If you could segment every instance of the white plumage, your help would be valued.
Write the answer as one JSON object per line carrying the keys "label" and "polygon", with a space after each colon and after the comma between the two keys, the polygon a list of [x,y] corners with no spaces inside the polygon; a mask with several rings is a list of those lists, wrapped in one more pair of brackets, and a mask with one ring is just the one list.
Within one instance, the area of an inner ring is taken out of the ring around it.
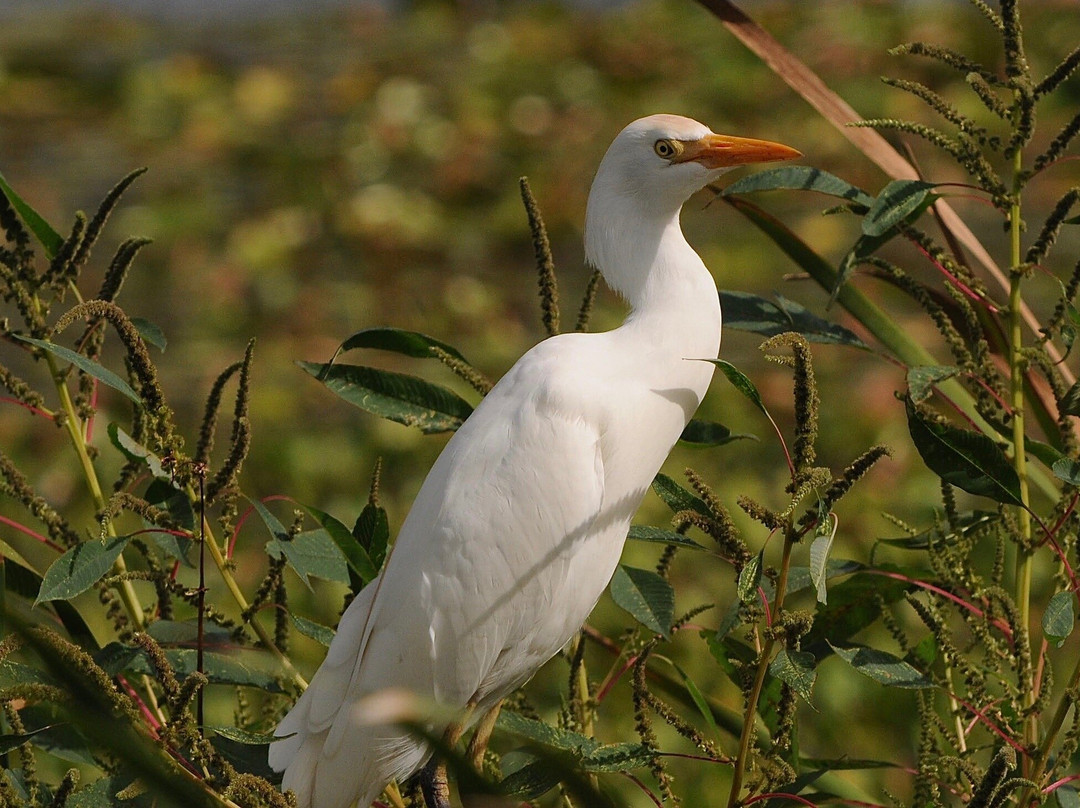
{"label": "white plumage", "polygon": [[361,592],[343,616],[327,656],[308,689],[275,731],[281,739],[270,746],[270,766],[285,773],[283,787],[295,790],[300,808],[346,808],[355,800],[366,808],[390,780],[406,778],[423,766],[429,751],[400,727],[369,722],[352,707],[361,699],[386,688],[404,688],[456,711],[475,703],[474,718],[525,682],[579,630],[615,571],[631,518],[659,468],[706,392],[713,365],[697,360],[718,355],[721,314],[714,280],[682,234],[678,216],[685,199],[735,164],[792,158],[799,153],[778,144],[716,135],[700,123],[673,115],[656,115],[633,122],[617,136],[601,162],[589,196],[585,232],[586,257],[632,308],[623,326],[602,334],[563,334],[544,341],[525,354],[496,385],[448,443],[423,484],[381,575]]}

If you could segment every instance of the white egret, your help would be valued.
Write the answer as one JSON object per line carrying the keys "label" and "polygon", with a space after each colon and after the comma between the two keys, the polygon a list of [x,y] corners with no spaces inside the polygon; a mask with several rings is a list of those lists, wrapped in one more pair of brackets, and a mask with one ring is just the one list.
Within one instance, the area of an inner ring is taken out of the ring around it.
{"label": "white egret", "polygon": [[359,700],[383,689],[403,688],[451,709],[468,724],[524,683],[580,629],[616,569],[631,519],[655,475],[707,391],[714,367],[701,359],[718,355],[722,314],[713,278],[683,235],[678,216],[689,196],[735,165],[795,158],[800,153],[781,144],[714,134],[704,124],[674,115],[655,115],[632,122],[613,140],[600,165],[589,195],[585,226],[585,258],[631,306],[623,326],[605,333],[568,333],[549,338],[528,351],[489,393],[443,449],[418,494],[380,576],[361,591],[343,615],[328,654],[306,692],[279,725],[269,754],[270,766],[284,773],[283,787],[295,790],[300,808],[366,808],[390,781],[417,773],[431,754],[427,746],[399,725],[374,723],[353,707]]}

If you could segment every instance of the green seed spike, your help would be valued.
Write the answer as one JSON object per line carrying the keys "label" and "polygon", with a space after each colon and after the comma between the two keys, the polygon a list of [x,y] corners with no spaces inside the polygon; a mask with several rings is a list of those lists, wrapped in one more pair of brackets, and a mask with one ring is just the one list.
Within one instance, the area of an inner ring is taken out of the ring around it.
{"label": "green seed spike", "polygon": [[557,282],[549,240],[539,207],[531,191],[527,178],[522,176],[519,181],[521,195],[529,221],[538,275],[538,281],[542,310],[542,318],[547,334],[551,336],[558,334],[560,330]]}

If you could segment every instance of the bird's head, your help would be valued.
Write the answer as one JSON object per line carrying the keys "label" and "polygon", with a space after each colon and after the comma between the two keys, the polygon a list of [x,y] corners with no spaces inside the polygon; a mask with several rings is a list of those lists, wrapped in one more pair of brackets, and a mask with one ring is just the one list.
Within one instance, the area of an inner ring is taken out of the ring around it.
{"label": "bird's head", "polygon": [[777,143],[713,133],[707,126],[689,118],[667,114],[658,114],[636,120],[624,128],[612,142],[600,164],[589,195],[585,226],[586,256],[589,263],[604,271],[609,283],[624,293],[629,292],[627,279],[616,277],[630,271],[635,258],[649,260],[643,253],[656,246],[653,240],[676,218],[684,202],[694,193],[730,170],[741,165],[791,159],[801,156],[797,150]]}
{"label": "bird's head", "polygon": [[667,114],[658,114],[639,119],[626,126],[612,142],[601,163],[594,182],[594,190],[609,196],[639,199],[644,205],[666,213],[677,210],[689,196],[731,169],[746,164],[792,159],[801,156],[797,150],[777,143],[713,133],[707,126],[689,118]]}

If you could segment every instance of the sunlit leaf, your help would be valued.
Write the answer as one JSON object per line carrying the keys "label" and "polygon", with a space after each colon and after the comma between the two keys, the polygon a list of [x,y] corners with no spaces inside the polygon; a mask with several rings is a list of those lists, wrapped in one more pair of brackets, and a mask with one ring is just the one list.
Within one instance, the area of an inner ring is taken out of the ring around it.
{"label": "sunlit leaf", "polygon": [[862,222],[862,232],[868,236],[881,236],[914,214],[920,207],[924,208],[933,202],[935,197],[929,193],[936,184],[918,180],[894,180],[886,185],[873,202]]}
{"label": "sunlit leaf", "polygon": [[831,306],[839,297],[841,291],[856,268],[867,258],[875,253],[883,246],[894,237],[894,232],[890,231],[882,235],[863,235],[859,237],[851,249],[841,260],[836,270],[834,283],[830,290],[830,297],[827,305]]}
{"label": "sunlit leaf", "polygon": [[170,476],[164,469],[159,457],[151,451],[137,442],[115,422],[110,422],[107,428],[107,433],[113,446],[119,450],[129,461],[140,461],[145,464],[153,477],[160,479],[169,480]]}
{"label": "sunlit leaf", "polygon": [[676,545],[680,547],[697,550],[706,550],[703,545],[679,533],[673,531],[645,525],[630,525],[627,538],[633,540]]}
{"label": "sunlit leaf", "polygon": [[289,615],[296,629],[302,634],[314,640],[325,647],[329,647],[335,635],[335,631],[331,628],[299,616],[290,611]]}
{"label": "sunlit leaf", "polygon": [[309,588],[311,587],[310,577],[314,577],[347,584],[349,582],[347,562],[342,552],[326,530],[321,528],[299,533],[290,540],[276,538],[267,543],[266,550],[271,557],[278,558],[283,554],[289,565],[300,577]]}
{"label": "sunlit leaf", "polygon": [[692,419],[687,425],[680,436],[679,440],[696,446],[713,447],[722,445],[742,439],[757,439],[756,436],[748,434],[733,433],[725,426],[717,422]]}
{"label": "sunlit leaf", "polygon": [[958,368],[949,366],[917,366],[908,368],[907,375],[907,383],[910,397],[915,403],[920,403],[926,400],[932,395],[934,386],[945,379],[953,378],[960,372]]}
{"label": "sunlit leaf", "polygon": [[1060,414],[1067,415],[1080,416],[1080,381],[1076,381],[1069,389],[1062,398],[1060,405]]}
{"label": "sunlit leaf", "polygon": [[1051,467],[1052,473],[1060,479],[1074,486],[1080,486],[1080,462],[1071,458],[1063,457],[1053,463]]}
{"label": "sunlit leaf", "polygon": [[988,497],[1000,502],[1017,505],[1022,504],[1019,479],[1004,453],[993,440],[982,434],[931,420],[923,415],[909,398],[906,405],[909,430],[916,448],[928,467],[944,481],[970,493]]}
{"label": "sunlit leaf", "polygon": [[833,647],[835,653],[862,674],[883,685],[907,689],[924,689],[934,687],[934,683],[923,674],[908,663],[887,652],[863,646],[845,648]]}
{"label": "sunlit leaf", "polygon": [[1080,808],[1080,794],[1077,789],[1069,785],[1062,785],[1054,790],[1056,802],[1060,808]]}
{"label": "sunlit leaf", "polygon": [[717,366],[733,386],[753,403],[763,413],[768,415],[762,399],[757,389],[751,380],[735,366],[725,360],[715,359],[709,361]]}
{"label": "sunlit leaf", "polygon": [[760,551],[757,555],[748,560],[740,572],[738,579],[737,593],[741,602],[748,603],[755,599],[758,595],[758,589],[760,585],[763,571],[763,551]]}
{"label": "sunlit leaf", "polygon": [[827,604],[827,567],[828,557],[837,531],[838,523],[835,518],[827,517],[827,521],[823,525],[823,529],[819,530],[810,547],[810,563],[809,567],[811,579],[816,589],[817,602]]}
{"label": "sunlit leaf", "polygon": [[74,365],[84,372],[121,393],[136,404],[141,404],[141,399],[131,386],[123,379],[99,363],[60,345],[43,340],[12,334],[11,336],[45,350],[61,359]]}
{"label": "sunlit leaf", "polygon": [[808,166],[786,166],[784,167],[761,170],[740,179],[725,188],[721,194],[726,195],[746,193],[767,190],[809,190],[848,200],[867,208],[874,202],[874,198],[868,193],[846,181],[826,171]]}
{"label": "sunlit leaf", "polygon": [[808,652],[791,650],[782,648],[773,659],[769,666],[769,673],[792,687],[805,701],[810,702],[813,688],[816,677],[814,656]]}
{"label": "sunlit leaf", "polygon": [[47,257],[51,259],[57,255],[64,241],[63,237],[35,210],[18,195],[0,173],[0,190],[7,198],[12,207],[19,215],[30,231],[38,238],[45,250]]}
{"label": "sunlit leaf", "polygon": [[611,596],[615,602],[648,629],[666,637],[670,630],[674,607],[674,591],[669,583],[656,572],[620,565],[616,570],[610,585]]}
{"label": "sunlit leaf", "polygon": [[374,502],[370,501],[365,504],[354,525],[351,534],[367,554],[376,573],[381,567],[386,556],[390,538],[388,516],[386,509]]}
{"label": "sunlit leaf", "polygon": [[1072,632],[1075,625],[1075,593],[1068,591],[1063,591],[1054,594],[1048,604],[1042,618],[1042,629],[1047,639],[1059,648]]}
{"label": "sunlit leaf", "polygon": [[204,728],[235,742],[247,745],[268,745],[274,741],[276,737],[273,733],[258,733],[232,726],[208,726]]}
{"label": "sunlit leaf", "polygon": [[52,727],[41,727],[32,731],[21,733],[0,735],[0,755],[5,755],[13,751],[29,741],[36,735],[48,730]]}
{"label": "sunlit leaf", "polygon": [[66,600],[82,593],[99,581],[111,568],[130,540],[130,536],[110,537],[105,543],[95,540],[88,540],[70,549],[52,563],[44,575],[35,605],[52,600]]}
{"label": "sunlit leaf", "polygon": [[298,361],[299,366],[345,400],[373,414],[405,425],[417,427],[427,434],[456,430],[472,412],[471,405],[451,390],[408,375],[368,367],[338,364],[330,365]]}
{"label": "sunlit leaf", "polygon": [[[144,496],[149,504],[159,507],[163,507],[180,530],[191,532],[195,531],[195,515],[190,501],[186,493],[177,489],[170,481],[159,478],[149,484]],[[153,530],[148,534],[163,552],[169,556],[181,560],[187,567],[194,567],[188,556],[194,540],[188,536],[179,536],[172,532]],[[153,529],[153,525],[144,520],[145,527]]]}
{"label": "sunlit leaf", "polygon": [[685,510],[690,510],[711,518],[711,513],[705,502],[683,487],[670,477],[659,472],[654,479],[652,486],[653,490],[668,507],[675,513]]}

